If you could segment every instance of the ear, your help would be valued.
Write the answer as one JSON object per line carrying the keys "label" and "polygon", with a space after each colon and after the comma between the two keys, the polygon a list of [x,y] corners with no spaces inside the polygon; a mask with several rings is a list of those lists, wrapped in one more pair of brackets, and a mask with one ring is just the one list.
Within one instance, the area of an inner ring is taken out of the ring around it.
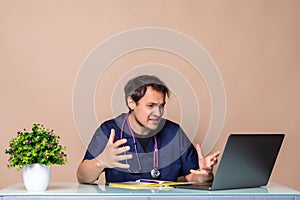
{"label": "ear", "polygon": [[136,102],[129,96],[127,99],[127,103],[129,108],[131,109],[129,110],[134,110],[136,106]]}

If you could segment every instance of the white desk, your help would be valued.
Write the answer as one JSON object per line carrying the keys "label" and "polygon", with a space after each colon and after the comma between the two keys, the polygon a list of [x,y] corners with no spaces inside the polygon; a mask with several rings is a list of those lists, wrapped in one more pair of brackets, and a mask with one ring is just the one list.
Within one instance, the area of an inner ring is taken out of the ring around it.
{"label": "white desk", "polygon": [[131,190],[111,188],[107,186],[97,185],[84,185],[76,183],[51,183],[46,191],[42,192],[27,192],[22,183],[20,183],[10,187],[0,190],[0,200],[13,199],[53,199],[57,200],[62,199],[106,199],[113,200],[118,199],[137,200],[148,199],[160,200],[183,199],[206,199],[248,199],[269,199],[300,200],[300,192],[278,184],[272,183],[265,187],[259,188],[240,189],[234,190],[210,191],[193,190],[183,189],[155,190]]}

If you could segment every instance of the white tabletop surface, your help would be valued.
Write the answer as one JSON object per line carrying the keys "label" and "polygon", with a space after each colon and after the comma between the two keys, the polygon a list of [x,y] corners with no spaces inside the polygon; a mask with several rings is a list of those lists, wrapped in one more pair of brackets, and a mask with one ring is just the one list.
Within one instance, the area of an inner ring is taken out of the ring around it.
{"label": "white tabletop surface", "polygon": [[50,184],[46,191],[40,192],[29,192],[25,189],[23,184],[21,183],[16,184],[1,190],[0,191],[0,196],[66,196],[209,196],[274,196],[300,196],[300,192],[276,183],[269,183],[266,187],[256,188],[239,189],[231,190],[207,191],[200,190],[180,189],[173,188],[175,189],[138,190],[134,190],[111,188],[107,186],[103,185],[86,185],[75,183],[57,183],[55,182]]}

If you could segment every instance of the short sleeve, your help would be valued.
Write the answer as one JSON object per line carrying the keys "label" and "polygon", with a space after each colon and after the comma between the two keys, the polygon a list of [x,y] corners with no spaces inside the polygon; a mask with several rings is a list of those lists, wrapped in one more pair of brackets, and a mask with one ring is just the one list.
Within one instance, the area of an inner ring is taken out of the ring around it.
{"label": "short sleeve", "polygon": [[100,126],[96,131],[92,138],[92,139],[85,154],[84,159],[84,160],[89,159],[87,160],[93,159],[99,155],[104,149],[107,143],[108,139],[108,134],[105,134],[104,130],[105,131],[103,126]]}

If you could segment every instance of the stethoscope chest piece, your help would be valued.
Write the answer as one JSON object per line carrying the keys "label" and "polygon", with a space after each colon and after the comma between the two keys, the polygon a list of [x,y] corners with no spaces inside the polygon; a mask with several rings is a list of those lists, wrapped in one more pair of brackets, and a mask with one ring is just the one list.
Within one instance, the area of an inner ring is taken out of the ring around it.
{"label": "stethoscope chest piece", "polygon": [[151,170],[151,176],[154,178],[158,178],[160,175],[160,171],[156,168],[155,168]]}

